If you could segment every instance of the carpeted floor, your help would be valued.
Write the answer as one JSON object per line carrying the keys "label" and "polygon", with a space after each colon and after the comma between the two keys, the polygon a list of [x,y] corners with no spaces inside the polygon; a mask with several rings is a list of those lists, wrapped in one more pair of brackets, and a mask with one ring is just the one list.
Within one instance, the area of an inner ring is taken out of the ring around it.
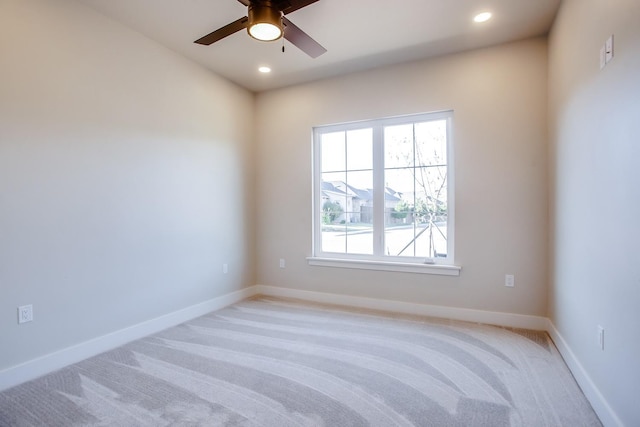
{"label": "carpeted floor", "polygon": [[410,316],[395,316],[278,299],[262,298],[247,300],[0,393],[0,426],[341,426],[601,426],[598,419],[546,333]]}

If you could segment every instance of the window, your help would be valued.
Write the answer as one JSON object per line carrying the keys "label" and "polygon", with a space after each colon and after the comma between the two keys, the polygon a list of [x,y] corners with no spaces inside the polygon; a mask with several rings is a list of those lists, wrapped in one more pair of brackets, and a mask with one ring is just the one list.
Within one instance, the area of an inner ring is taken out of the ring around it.
{"label": "window", "polygon": [[[388,269],[401,265],[413,265],[404,271],[435,272],[441,274],[458,274],[459,268],[427,269],[415,266],[453,266],[453,196],[451,150],[451,133],[453,113],[449,111],[319,127],[314,129],[314,254],[309,263],[360,268]],[[335,261],[349,262],[349,265],[337,265]]]}

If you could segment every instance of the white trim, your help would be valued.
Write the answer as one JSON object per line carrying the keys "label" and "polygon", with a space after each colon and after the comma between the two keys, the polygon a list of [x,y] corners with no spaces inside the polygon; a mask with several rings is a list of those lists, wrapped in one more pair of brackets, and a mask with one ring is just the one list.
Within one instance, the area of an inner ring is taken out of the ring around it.
{"label": "white trim", "polygon": [[0,371],[0,391],[33,379],[109,350],[235,303],[242,300],[259,294],[333,304],[411,314],[538,330],[544,330],[548,332],[573,375],[605,427],[624,425],[592,380],[567,343],[551,321],[545,317],[420,304],[302,290],[262,285],[255,285],[227,294],[206,301],[75,345]]}
{"label": "white trim", "polygon": [[384,271],[406,272],[413,273],[441,275],[455,276],[459,276],[461,267],[459,266],[432,264],[406,263],[385,261],[353,259],[314,257],[307,257],[308,264],[312,266],[334,267],[341,268],[360,269]]}
{"label": "white trim", "polygon": [[[385,231],[385,196],[386,192],[385,185],[385,178],[384,139],[384,129],[382,125],[376,123],[372,123],[372,164],[373,168],[372,172],[373,188],[372,224],[373,230],[372,236],[373,252],[374,257],[384,256]],[[313,254],[317,256],[323,254],[322,247],[321,249]]]}
{"label": "white trim", "polygon": [[548,332],[573,375],[598,416],[603,425],[612,427],[615,426],[623,427],[624,425],[595,384],[591,378],[551,320],[548,321]]}
{"label": "white trim", "polygon": [[611,427],[624,427],[624,425],[606,399],[594,383],[567,343],[549,319],[545,317],[459,308],[418,304],[398,301],[393,301],[301,290],[263,285],[256,285],[258,294],[272,296],[290,298],[332,304],[372,309],[409,314],[421,315],[504,326],[547,331],[563,358],[569,369],[604,426]]}
{"label": "white trim", "polygon": [[548,318],[537,316],[498,312],[430,305],[353,296],[301,290],[295,289],[262,285],[256,285],[258,294],[270,296],[293,298],[302,300],[347,306],[371,309],[400,313],[435,317],[504,326],[537,330],[547,330]]}
{"label": "white trim", "polygon": [[446,121],[447,143],[447,216],[447,259],[452,264],[455,259],[455,248],[454,244],[455,240],[455,230],[456,226],[455,219],[456,204],[455,201],[455,156],[454,143],[455,139],[453,122],[454,118],[454,111],[451,109],[450,114]]}
{"label": "white trim", "polygon": [[[388,258],[390,263],[403,263],[402,256],[385,255],[385,226],[384,222],[385,192],[385,166],[384,161],[385,143],[384,128],[390,126],[427,122],[442,121],[446,122],[446,170],[447,218],[446,257],[439,260],[451,266],[454,262],[455,222],[455,198],[453,122],[454,110],[437,111],[337,124],[312,127],[312,195],[312,254],[314,258],[333,258],[333,253],[322,249],[322,181],[323,177],[322,164],[322,135],[341,132],[345,138],[347,132],[355,130],[371,129],[372,157],[372,165],[371,170],[373,182],[372,241],[372,256],[352,254],[346,255],[351,260],[351,255],[355,255],[355,259],[365,259],[374,261],[381,257]],[[351,170],[346,163],[343,170],[325,171],[345,174],[345,179]],[[397,169],[412,169],[413,165],[407,165]],[[354,265],[341,267],[354,268],[366,268]],[[344,143],[345,151],[348,149],[346,138]],[[414,273],[427,272],[414,269]],[[408,271],[403,268],[391,271]],[[377,270],[385,270],[385,268],[369,268]],[[346,199],[344,210],[348,211]],[[347,239],[344,243],[346,251]],[[349,219],[344,217],[348,224]]]}
{"label": "white trim", "polygon": [[112,349],[187,321],[253,296],[257,293],[257,286],[252,286],[220,296],[132,326],[80,343],[0,371],[0,391],[28,381]]}

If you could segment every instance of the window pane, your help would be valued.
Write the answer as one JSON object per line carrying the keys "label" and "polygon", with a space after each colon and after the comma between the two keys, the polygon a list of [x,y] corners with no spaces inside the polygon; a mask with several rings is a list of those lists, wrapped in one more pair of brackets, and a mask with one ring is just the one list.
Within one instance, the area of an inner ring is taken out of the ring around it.
{"label": "window pane", "polygon": [[343,189],[339,189],[339,184],[345,182],[346,176],[344,172],[322,173],[321,190],[320,210],[322,241],[322,247],[324,251],[345,253],[346,249],[346,242],[345,225],[340,223],[344,218],[344,212],[347,200],[347,196]]}
{"label": "window pane", "polygon": [[348,205],[349,212],[346,216],[348,236],[347,237],[347,252],[355,254],[373,254],[373,221],[372,212],[373,206],[373,171],[365,171],[347,172],[347,191],[350,198]]}
{"label": "window pane", "polygon": [[408,123],[408,125],[388,126],[384,128],[384,151],[385,167],[403,167],[412,166],[414,162],[413,125]]}
{"label": "window pane", "polygon": [[386,191],[385,196],[385,254],[393,256],[410,256],[430,258],[441,256],[446,256],[447,243],[446,238],[447,204],[446,195],[446,167],[423,167],[385,170]]}
{"label": "window pane", "polygon": [[346,170],[346,162],[345,155],[346,157],[345,144],[345,132],[336,132],[332,133],[321,134],[321,169],[323,172],[330,171],[342,171]]}
{"label": "window pane", "polygon": [[445,165],[447,161],[447,146],[446,123],[445,119],[436,121],[418,123],[415,125],[416,143],[416,166]]}
{"label": "window pane", "polygon": [[333,173],[323,173],[321,185],[321,204],[320,208],[322,211],[323,224],[335,224],[344,219],[344,212],[347,207],[347,203],[348,199],[344,184],[346,179],[346,173],[342,172],[335,172]]}
{"label": "window pane", "polygon": [[416,227],[416,256],[425,257],[445,257],[447,252],[447,195],[446,166],[432,167],[416,168],[416,200],[414,212]]}
{"label": "window pane", "polygon": [[401,169],[385,169],[384,174],[385,190],[385,206],[391,209],[394,208],[401,199],[413,204],[413,195],[415,191],[415,175],[414,168],[403,168]]}
{"label": "window pane", "polygon": [[416,256],[428,258],[445,257],[447,256],[447,223],[446,222],[431,222],[427,224],[422,224],[416,225]]}
{"label": "window pane", "polygon": [[347,170],[371,170],[373,167],[373,162],[372,139],[373,133],[371,128],[366,128],[347,132]]}
{"label": "window pane", "polygon": [[395,169],[385,170],[385,241],[384,254],[392,256],[414,256],[414,216],[412,212],[415,201],[415,181],[413,168],[406,168],[402,169]]}
{"label": "window pane", "polygon": [[346,177],[352,196],[361,200],[365,200],[372,201],[373,175],[373,171],[369,170],[367,171],[347,171]]}
{"label": "window pane", "polygon": [[346,253],[346,236],[345,227],[334,226],[328,225],[327,226],[323,225],[322,230],[322,250],[325,252],[342,253]]}
{"label": "window pane", "polygon": [[[340,133],[323,134],[322,142],[323,162],[322,171],[344,170],[346,162],[347,172],[323,172],[322,177],[322,251],[329,252],[360,254],[373,254],[372,206],[373,168],[373,156],[372,129],[368,128]],[[325,162],[329,162],[330,166],[326,167]],[[344,162],[341,166],[338,162]]]}
{"label": "window pane", "polygon": [[369,170],[343,173],[323,173],[323,201],[322,206],[323,232],[322,247],[324,251],[358,254],[373,254],[373,193],[371,189],[373,185],[373,172]]}
{"label": "window pane", "polygon": [[352,254],[373,254],[373,224],[357,223],[352,223],[347,225],[347,253]]}
{"label": "window pane", "polygon": [[424,194],[424,196],[435,209],[437,204],[440,210],[444,209],[446,212],[447,194],[447,185],[446,176],[447,170],[446,166],[440,166],[438,167],[430,167],[416,168],[416,191]]}

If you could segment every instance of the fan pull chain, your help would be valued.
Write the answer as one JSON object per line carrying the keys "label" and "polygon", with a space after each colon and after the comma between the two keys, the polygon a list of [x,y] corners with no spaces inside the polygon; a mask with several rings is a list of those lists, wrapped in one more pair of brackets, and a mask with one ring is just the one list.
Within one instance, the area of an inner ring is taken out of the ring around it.
{"label": "fan pull chain", "polygon": [[285,53],[285,46],[284,37],[282,37],[282,53]]}

